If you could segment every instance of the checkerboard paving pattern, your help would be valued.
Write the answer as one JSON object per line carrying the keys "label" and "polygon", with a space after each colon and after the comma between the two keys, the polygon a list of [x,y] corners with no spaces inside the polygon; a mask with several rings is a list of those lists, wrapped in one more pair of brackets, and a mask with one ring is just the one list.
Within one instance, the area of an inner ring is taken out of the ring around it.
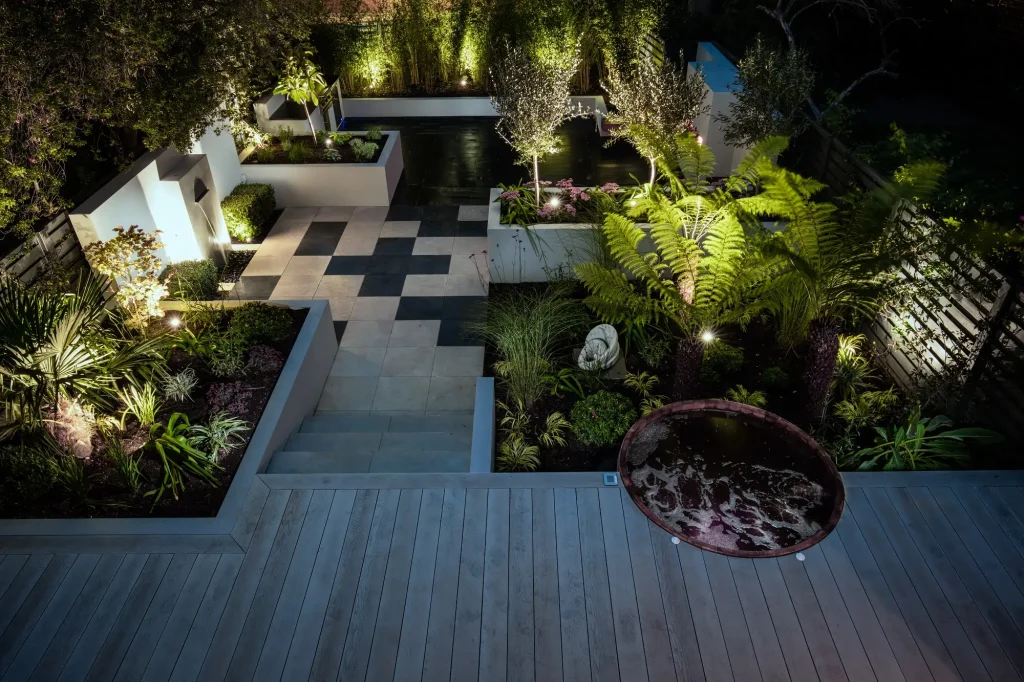
{"label": "checkerboard paving pattern", "polygon": [[464,332],[465,323],[484,315],[489,285],[486,226],[487,206],[397,206],[383,207],[286,208],[234,288],[232,296],[249,300],[329,299],[340,347],[319,405],[319,410],[421,412],[473,410],[476,378],[482,374],[484,347]]}

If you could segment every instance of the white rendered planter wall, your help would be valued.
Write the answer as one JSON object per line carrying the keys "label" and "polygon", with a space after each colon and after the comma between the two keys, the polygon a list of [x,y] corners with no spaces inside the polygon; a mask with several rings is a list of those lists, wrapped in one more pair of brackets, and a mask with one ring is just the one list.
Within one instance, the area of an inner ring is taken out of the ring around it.
{"label": "white rendered planter wall", "polygon": [[[495,117],[497,114],[488,97],[396,97],[392,98],[344,98],[344,116],[355,118],[423,117]],[[571,98],[573,104],[579,104],[585,111],[606,114],[607,110],[603,96],[580,96]]]}
{"label": "white rendered planter wall", "polygon": [[[254,164],[241,166],[247,182],[253,183],[271,183],[274,187],[278,207],[363,206],[385,206],[390,204],[404,167],[399,133],[395,131],[381,131],[388,136],[378,162],[372,163],[267,164]],[[356,135],[364,133],[355,130]]]}

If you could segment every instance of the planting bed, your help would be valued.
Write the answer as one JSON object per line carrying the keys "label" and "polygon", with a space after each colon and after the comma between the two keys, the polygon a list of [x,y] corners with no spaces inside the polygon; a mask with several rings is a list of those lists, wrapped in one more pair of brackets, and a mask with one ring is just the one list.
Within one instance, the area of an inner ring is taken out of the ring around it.
{"label": "planting bed", "polygon": [[321,144],[316,144],[311,136],[297,136],[293,138],[292,145],[303,144],[309,148],[311,153],[304,159],[296,162],[281,145],[279,140],[275,139],[265,147],[273,152],[273,157],[258,159],[258,154],[254,152],[243,161],[243,165],[290,164],[298,165],[307,164],[339,163],[344,164],[369,164],[376,163],[382,154],[388,138],[387,134],[382,134],[378,140],[368,140],[362,135],[355,135],[353,139],[361,138],[378,146],[372,158],[364,160],[357,160],[350,144],[335,144],[329,147],[337,150],[342,157],[336,161],[329,161],[323,157],[323,152],[329,148]]}

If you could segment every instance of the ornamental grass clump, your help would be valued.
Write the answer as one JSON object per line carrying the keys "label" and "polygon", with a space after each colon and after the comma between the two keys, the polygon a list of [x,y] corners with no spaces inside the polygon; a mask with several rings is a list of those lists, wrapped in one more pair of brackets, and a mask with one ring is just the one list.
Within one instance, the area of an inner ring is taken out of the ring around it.
{"label": "ornamental grass clump", "polygon": [[467,325],[469,331],[479,336],[494,347],[500,358],[494,365],[495,373],[508,395],[510,403],[520,402],[528,408],[545,392],[544,376],[550,371],[554,352],[575,333],[580,331],[586,326],[586,315],[577,302],[564,296],[564,288],[554,285],[541,292],[522,293],[518,292],[489,301],[486,321]]}

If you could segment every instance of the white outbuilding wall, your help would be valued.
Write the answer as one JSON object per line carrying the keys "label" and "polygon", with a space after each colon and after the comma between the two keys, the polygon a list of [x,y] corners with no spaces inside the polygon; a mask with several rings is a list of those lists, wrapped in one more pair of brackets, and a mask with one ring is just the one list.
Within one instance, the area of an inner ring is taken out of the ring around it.
{"label": "white outbuilding wall", "polygon": [[700,42],[698,48],[696,60],[688,64],[688,73],[692,75],[699,70],[703,75],[706,85],[706,93],[704,102],[709,108],[707,112],[696,119],[694,124],[705,145],[714,153],[716,159],[715,176],[728,176],[746,155],[747,149],[726,144],[721,123],[715,120],[716,116],[728,113],[730,103],[734,101],[735,96],[737,68],[712,43]]}

